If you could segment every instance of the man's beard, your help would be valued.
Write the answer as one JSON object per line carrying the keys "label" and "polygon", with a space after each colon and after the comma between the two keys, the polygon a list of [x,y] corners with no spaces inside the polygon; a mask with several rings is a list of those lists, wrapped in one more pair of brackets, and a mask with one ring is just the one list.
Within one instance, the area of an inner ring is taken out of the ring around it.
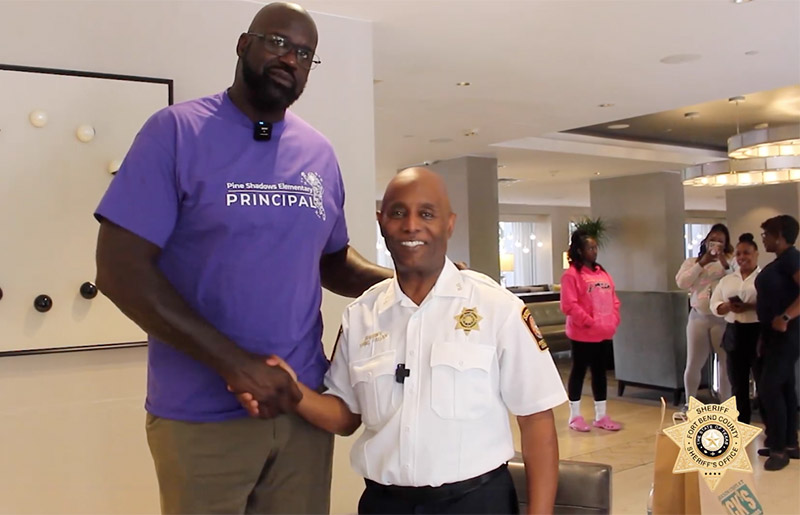
{"label": "man's beard", "polygon": [[[242,58],[242,76],[249,91],[250,102],[259,110],[267,112],[286,109],[296,101],[302,92],[302,88],[298,91],[294,88],[288,87],[276,82],[269,74],[271,67],[281,67],[280,63],[265,67],[261,73],[249,65],[246,58]],[[295,76],[290,69],[285,69],[290,75]]]}

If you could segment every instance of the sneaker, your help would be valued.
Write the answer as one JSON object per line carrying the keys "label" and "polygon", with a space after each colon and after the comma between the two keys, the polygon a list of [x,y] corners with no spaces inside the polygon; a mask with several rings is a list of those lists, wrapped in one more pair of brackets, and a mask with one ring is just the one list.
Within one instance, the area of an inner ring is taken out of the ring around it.
{"label": "sneaker", "polygon": [[611,420],[609,416],[605,415],[600,419],[593,422],[593,426],[599,428],[604,429],[610,431],[617,431],[621,429],[621,425],[617,422]]}
{"label": "sneaker", "polygon": [[784,468],[788,465],[790,460],[789,456],[785,453],[781,454],[775,454],[770,456],[766,461],[764,465],[764,469],[770,471],[775,471],[780,470]]}
{"label": "sneaker", "polygon": [[576,431],[583,432],[590,432],[590,426],[588,425],[583,417],[579,415],[579,416],[572,418],[569,422],[569,428]]}
{"label": "sneaker", "polygon": [[[790,459],[800,459],[800,448],[787,448],[786,452]],[[770,448],[762,448],[758,449],[757,453],[759,456],[768,457],[770,456]]]}

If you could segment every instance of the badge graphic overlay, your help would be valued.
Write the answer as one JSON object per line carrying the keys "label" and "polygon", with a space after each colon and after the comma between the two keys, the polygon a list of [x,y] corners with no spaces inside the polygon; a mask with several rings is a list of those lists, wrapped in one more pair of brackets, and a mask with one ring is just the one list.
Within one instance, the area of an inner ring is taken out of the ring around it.
{"label": "badge graphic overlay", "polygon": [[679,446],[680,450],[673,469],[674,474],[698,471],[704,478],[712,492],[729,469],[745,472],[752,472],[752,467],[746,452],[746,447],[762,430],[757,427],[738,422],[738,413],[734,396],[721,404],[704,404],[690,396],[687,414],[688,421],[663,429],[664,433]]}

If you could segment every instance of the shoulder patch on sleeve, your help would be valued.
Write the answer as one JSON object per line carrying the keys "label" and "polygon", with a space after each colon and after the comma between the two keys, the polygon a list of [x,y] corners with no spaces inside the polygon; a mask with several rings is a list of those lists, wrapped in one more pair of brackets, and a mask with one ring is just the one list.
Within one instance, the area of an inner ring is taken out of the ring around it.
{"label": "shoulder patch on sleeve", "polygon": [[521,314],[523,323],[524,323],[533,337],[541,352],[548,350],[548,346],[530,311],[526,305],[523,309]]}

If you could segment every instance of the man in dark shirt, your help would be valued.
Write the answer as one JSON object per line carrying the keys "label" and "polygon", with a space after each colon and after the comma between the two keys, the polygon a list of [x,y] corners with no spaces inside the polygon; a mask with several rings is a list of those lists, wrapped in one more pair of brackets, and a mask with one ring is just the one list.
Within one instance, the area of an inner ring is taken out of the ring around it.
{"label": "man in dark shirt", "polygon": [[766,443],[768,448],[758,450],[759,455],[770,456],[764,465],[766,470],[779,470],[788,465],[790,458],[800,458],[800,450],[798,446],[798,419],[795,369],[800,353],[800,262],[800,252],[794,246],[800,228],[797,220],[789,215],[781,215],[765,221],[761,226],[763,230],[762,239],[765,249],[776,254],[776,258],[763,269],[756,279],[755,284],[757,292],[757,312],[761,327],[761,341],[759,346],[760,366],[758,389],[762,414],[766,427]]}

